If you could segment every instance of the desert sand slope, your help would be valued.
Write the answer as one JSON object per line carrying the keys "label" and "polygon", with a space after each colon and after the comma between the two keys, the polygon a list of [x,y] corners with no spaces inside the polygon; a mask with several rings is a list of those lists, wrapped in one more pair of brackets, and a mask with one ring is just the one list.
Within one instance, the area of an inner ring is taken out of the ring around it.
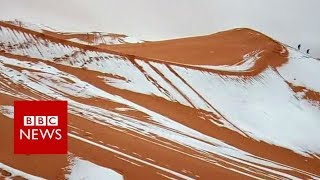
{"label": "desert sand slope", "polygon": [[[209,179],[216,178],[241,179],[245,178],[268,179],[320,178],[320,137],[318,133],[320,129],[320,87],[316,77],[320,76],[320,62],[255,31],[244,29],[227,31],[208,36],[185,39],[126,46],[122,45],[97,47],[87,43],[72,41],[51,30],[50,34],[38,29],[0,22],[0,178],[11,177],[61,179],[65,178],[76,179],[82,178],[105,179]],[[22,99],[31,100],[67,100],[69,116],[69,155],[13,155],[13,101]],[[153,48],[160,49],[153,53]]]}
{"label": "desert sand slope", "polygon": [[[261,54],[268,54],[272,53],[274,60],[281,62],[280,58],[281,58],[280,52],[282,51],[282,46],[278,43],[270,38],[260,33],[250,29],[236,29],[205,36],[187,38],[154,42],[149,42],[138,44],[108,45],[99,45],[102,47],[138,56],[147,57],[153,59],[157,59],[176,62],[184,64],[201,65],[208,65],[206,66],[215,65],[233,65],[241,62],[246,54],[250,55],[264,56]],[[284,56],[285,52],[283,52]]]}

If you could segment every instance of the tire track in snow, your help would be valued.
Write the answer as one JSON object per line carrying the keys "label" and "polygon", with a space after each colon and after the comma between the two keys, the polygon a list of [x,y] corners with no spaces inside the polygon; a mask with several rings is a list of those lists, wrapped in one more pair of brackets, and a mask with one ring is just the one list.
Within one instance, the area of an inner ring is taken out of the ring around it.
{"label": "tire track in snow", "polygon": [[232,123],[225,118],[219,111],[215,108],[198,92],[185,80],[170,66],[168,65],[166,65],[169,70],[184,83],[193,91],[198,95],[200,99],[201,99],[213,110],[220,115],[223,119],[224,120],[234,127],[239,133],[240,134],[246,137],[248,137],[245,132],[241,130],[241,129],[237,127]]}
{"label": "tire track in snow", "polygon": [[155,67],[150,63],[149,62],[145,62],[158,74],[170,85],[178,92],[179,92],[184,99],[194,108],[197,108],[185,94],[179,89],[167,78]]}

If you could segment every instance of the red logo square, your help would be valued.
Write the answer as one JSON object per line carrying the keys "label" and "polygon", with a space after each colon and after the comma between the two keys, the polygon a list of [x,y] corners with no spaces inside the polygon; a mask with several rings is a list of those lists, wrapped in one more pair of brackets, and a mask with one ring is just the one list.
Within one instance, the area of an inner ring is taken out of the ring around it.
{"label": "red logo square", "polygon": [[14,101],[14,154],[67,154],[67,101]]}

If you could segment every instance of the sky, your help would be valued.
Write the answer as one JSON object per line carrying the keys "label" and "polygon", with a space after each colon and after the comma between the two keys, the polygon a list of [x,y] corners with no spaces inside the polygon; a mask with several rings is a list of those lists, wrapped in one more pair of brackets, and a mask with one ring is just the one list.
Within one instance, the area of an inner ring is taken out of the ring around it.
{"label": "sky", "polygon": [[10,20],[17,19],[37,24],[43,24],[58,30],[79,32],[98,31],[125,34],[139,39],[148,40],[160,40],[203,35],[211,34],[219,31],[242,27],[248,27],[259,31],[279,41],[294,47],[302,43],[302,51],[311,48],[310,53],[316,57],[320,57],[320,25],[319,14],[320,0],[211,0],[99,0],[0,0],[0,20]]}

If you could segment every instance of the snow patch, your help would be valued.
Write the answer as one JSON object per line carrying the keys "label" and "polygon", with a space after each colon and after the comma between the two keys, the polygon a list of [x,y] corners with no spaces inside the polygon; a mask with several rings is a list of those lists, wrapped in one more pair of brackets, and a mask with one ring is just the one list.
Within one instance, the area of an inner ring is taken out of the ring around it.
{"label": "snow patch", "polygon": [[14,117],[14,110],[13,106],[7,106],[1,105],[0,108],[0,113],[1,113],[9,118],[13,119]]}
{"label": "snow patch", "polygon": [[320,92],[320,61],[295,50],[289,47],[288,46],[289,56],[289,61],[285,64],[280,67],[277,68],[278,71],[285,80],[291,83],[296,86],[302,86],[307,88],[308,89],[318,92]]}
{"label": "snow patch", "polygon": [[230,66],[228,65],[215,66],[209,65],[195,65],[198,67],[208,68],[208,69],[225,71],[234,72],[239,72],[248,71],[253,68],[256,62],[260,57],[259,55],[264,51],[256,50],[243,56],[243,60],[235,64]]}
{"label": "snow patch", "polygon": [[70,168],[71,173],[66,177],[71,180],[77,180],[81,179],[90,180],[102,179],[115,180],[122,180],[123,176],[115,171],[108,168],[97,165],[89,161],[80,159],[81,158],[76,157],[72,160],[72,164]]}

